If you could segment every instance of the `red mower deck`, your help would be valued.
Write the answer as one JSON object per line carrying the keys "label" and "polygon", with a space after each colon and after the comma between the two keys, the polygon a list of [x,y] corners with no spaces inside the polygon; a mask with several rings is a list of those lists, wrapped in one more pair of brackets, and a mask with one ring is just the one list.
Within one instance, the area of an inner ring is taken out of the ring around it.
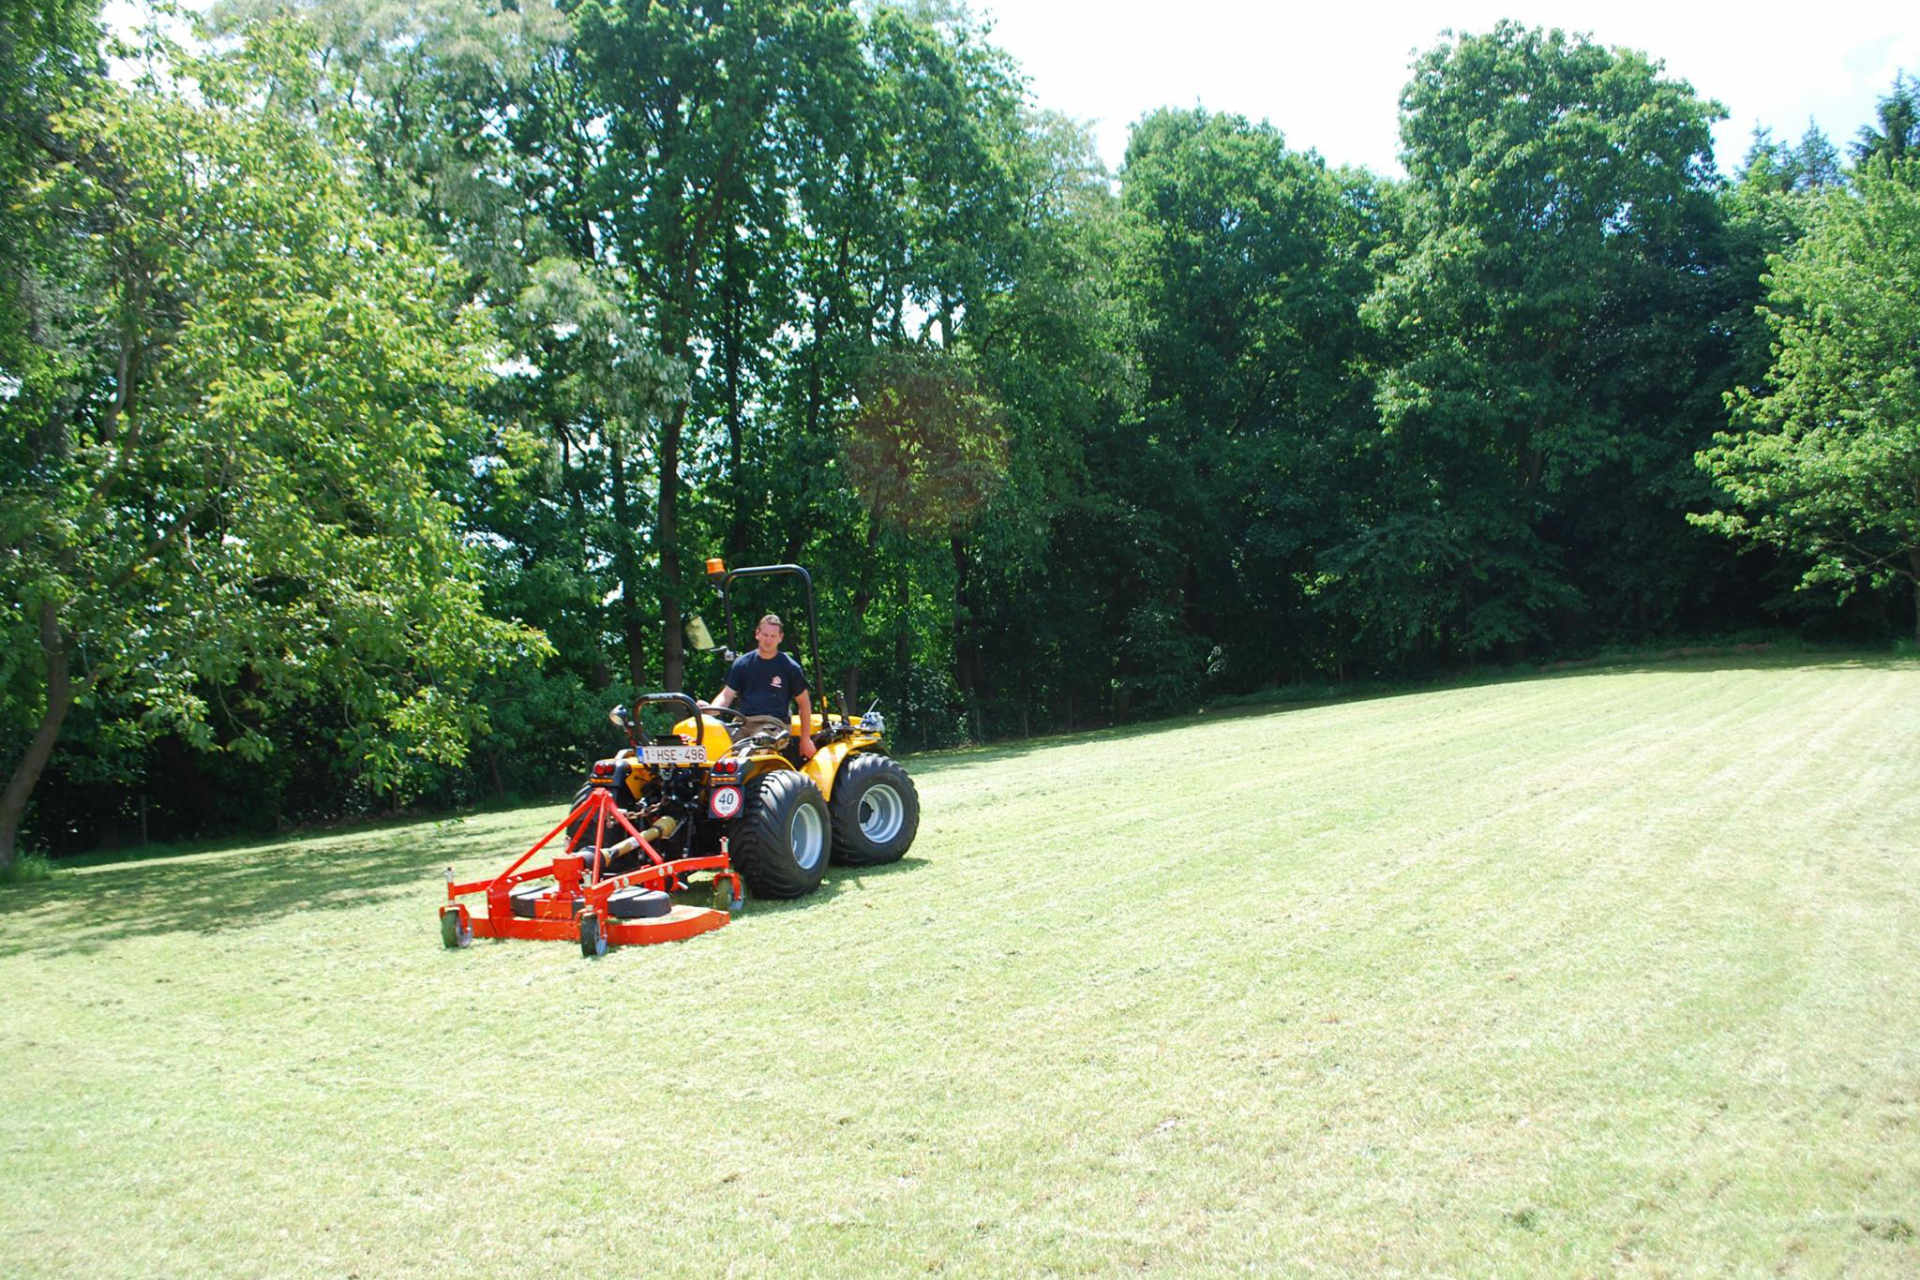
{"label": "red mower deck", "polygon": [[[725,841],[717,854],[666,860],[618,808],[609,789],[597,786],[549,833],[492,879],[457,884],[448,870],[448,903],[439,909],[443,941],[449,948],[467,947],[475,937],[578,941],[585,956],[603,955],[609,945],[642,945],[681,940],[725,926],[743,902],[744,884],[732,868]],[[609,902],[615,895],[632,888],[670,893],[689,889],[688,877],[699,872],[713,872],[714,908],[702,908],[676,903],[664,913],[642,918],[621,918]],[[606,848],[610,822],[630,838],[648,863],[618,875],[603,875],[599,850]],[[513,890],[547,878],[555,883],[531,900],[531,917],[513,912]],[[525,865],[571,826],[565,852],[546,864],[525,870]],[[484,913],[476,914],[458,899],[483,893]]]}

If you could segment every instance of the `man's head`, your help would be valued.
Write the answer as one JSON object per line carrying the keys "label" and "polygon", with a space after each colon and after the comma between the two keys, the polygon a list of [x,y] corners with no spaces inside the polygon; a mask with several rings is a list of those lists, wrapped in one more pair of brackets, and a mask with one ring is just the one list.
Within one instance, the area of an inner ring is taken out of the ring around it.
{"label": "man's head", "polygon": [[770,613],[760,619],[755,631],[755,639],[758,653],[764,658],[770,658],[777,654],[783,635],[783,625],[778,615]]}

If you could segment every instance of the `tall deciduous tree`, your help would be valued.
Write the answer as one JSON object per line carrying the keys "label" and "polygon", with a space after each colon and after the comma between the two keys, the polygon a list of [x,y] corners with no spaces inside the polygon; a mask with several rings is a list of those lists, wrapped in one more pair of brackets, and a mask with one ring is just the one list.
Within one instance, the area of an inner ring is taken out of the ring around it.
{"label": "tall deciduous tree", "polygon": [[1347,452],[1358,422],[1373,420],[1358,359],[1367,337],[1357,312],[1371,282],[1365,264],[1373,243],[1340,181],[1316,155],[1290,152],[1278,130],[1234,116],[1163,109],[1135,128],[1122,177],[1122,201],[1138,229],[1129,278],[1141,318],[1137,339],[1145,399],[1138,435],[1126,447],[1139,459],[1114,476],[1138,484],[1130,498],[1153,512],[1171,545],[1142,561],[1131,599],[1144,608],[1121,640],[1151,646],[1133,679],[1162,682],[1184,667],[1177,687],[1187,692],[1208,670],[1244,687],[1271,678],[1311,621],[1303,590],[1313,571],[1315,552],[1331,539],[1337,461]]}
{"label": "tall deciduous tree", "polygon": [[66,251],[62,228],[50,227],[34,214],[28,189],[68,152],[68,143],[54,130],[54,115],[100,73],[99,34],[93,21],[97,0],[55,0],[49,3],[0,5],[0,241],[8,250],[0,259],[0,398],[12,397],[34,369],[59,358],[50,314],[55,284],[63,272],[56,262]]}
{"label": "tall deciduous tree", "polygon": [[[195,60],[150,49],[151,75],[129,88],[101,80],[57,125],[64,160],[33,191],[30,210],[79,245],[46,326],[65,335],[64,358],[39,363],[0,409],[0,556],[5,563],[4,697],[9,718],[33,723],[0,800],[0,866],[12,858],[24,809],[70,710],[81,700],[107,700],[135,734],[176,733],[199,745],[256,755],[268,749],[268,723],[323,698],[343,708],[338,747],[377,790],[404,791],[413,759],[458,762],[482,713],[461,696],[478,668],[542,645],[538,636],[488,619],[450,508],[432,482],[443,449],[462,445],[467,393],[484,379],[491,339],[480,315],[451,306],[452,261],[425,248],[406,226],[366,213],[344,140],[276,110],[262,88],[302,81],[307,63],[278,27],[234,58]],[[216,744],[208,719],[216,701],[236,736]]]}
{"label": "tall deciduous tree", "polygon": [[1712,328],[1728,306],[1730,281],[1718,230],[1709,127],[1720,111],[1640,54],[1503,22],[1487,35],[1451,39],[1420,59],[1402,98],[1403,155],[1409,171],[1406,240],[1387,260],[1369,312],[1396,351],[1379,384],[1381,476],[1395,491],[1385,514],[1352,550],[1347,581],[1375,605],[1389,650],[1468,655],[1548,637],[1582,615],[1658,625],[1663,605],[1683,593],[1664,574],[1693,554],[1665,540],[1688,503],[1702,496],[1687,460],[1706,434],[1726,355]]}
{"label": "tall deciduous tree", "polygon": [[978,366],[1004,408],[1009,440],[1006,479],[970,532],[970,647],[957,647],[956,662],[973,662],[972,685],[989,733],[1032,733],[1036,726],[1070,723],[1076,715],[1104,714],[1111,696],[1110,648],[1088,638],[1111,634],[1108,562],[1131,554],[1118,497],[1089,465],[1090,452],[1120,424],[1137,420],[1137,357],[1131,348],[1126,279],[1113,267],[1127,258],[1127,219],[1086,130],[1054,115],[1031,117],[1016,157],[1024,199],[1015,229],[1022,242],[1011,288],[976,310],[969,336],[978,343]]}
{"label": "tall deciduous tree", "polygon": [[1728,396],[1737,432],[1719,434],[1698,462],[1727,493],[1733,507],[1698,517],[1698,523],[1734,537],[1778,547],[1806,559],[1805,585],[1835,584],[1845,593],[1865,583],[1909,582],[1916,592],[1915,636],[1920,639],[1920,353],[1920,158],[1866,165],[1856,174],[1854,191],[1829,191],[1806,238],[1773,260],[1764,315],[1775,336],[1775,358],[1764,388],[1740,387]]}
{"label": "tall deciduous tree", "polygon": [[[794,148],[840,149],[841,114],[826,97],[858,73],[858,22],[846,4],[805,4],[792,0],[589,0],[577,13],[578,42],[607,143],[595,175],[597,214],[618,245],[638,316],[662,356],[691,369],[719,327],[728,248],[741,235],[770,234],[790,218]],[[668,688],[683,684],[683,571],[699,550],[683,547],[681,524],[688,400],[667,407],[647,444],[658,484],[652,520],[660,581],[662,668]]]}

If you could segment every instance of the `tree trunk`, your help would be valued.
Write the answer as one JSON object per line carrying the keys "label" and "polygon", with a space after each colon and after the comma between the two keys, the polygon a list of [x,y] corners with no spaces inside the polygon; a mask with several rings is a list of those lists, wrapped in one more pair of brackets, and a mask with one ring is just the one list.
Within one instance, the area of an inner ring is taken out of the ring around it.
{"label": "tree trunk", "polygon": [[645,630],[638,597],[638,565],[633,546],[633,527],[625,471],[624,447],[616,431],[610,442],[610,471],[611,495],[616,533],[615,568],[620,587],[620,615],[626,651],[630,695],[645,688]]}
{"label": "tree trunk", "polygon": [[[805,420],[808,440],[818,439],[822,414],[826,399],[823,389],[824,379],[824,349],[836,316],[829,289],[818,290],[810,316],[810,346]],[[842,231],[837,250],[837,265],[832,281],[837,285],[846,281],[850,259],[850,231]]]}
{"label": "tree trunk", "polygon": [[895,637],[895,668],[899,678],[904,679],[911,662],[911,631],[909,614],[910,587],[908,566],[903,562],[899,567],[895,582],[897,610]]}
{"label": "tree trunk", "polygon": [[1909,556],[1914,582],[1914,597],[1915,611],[1914,640],[1920,645],[1920,546],[1909,549]]}
{"label": "tree trunk", "polygon": [[736,237],[730,233],[725,241],[723,277],[726,289],[723,297],[721,337],[726,394],[725,422],[728,441],[729,463],[728,477],[732,493],[732,509],[726,537],[726,557],[729,564],[738,563],[746,552],[751,534],[751,523],[744,475],[745,463],[741,368],[744,337],[742,332],[743,286],[738,277]]}
{"label": "tree trunk", "polygon": [[663,634],[663,689],[677,692],[683,688],[684,662],[677,525],[678,456],[686,411],[684,400],[671,410],[663,424],[659,458],[660,471],[657,534],[662,588],[660,605]]}
{"label": "tree trunk", "polygon": [[572,519],[572,527],[577,539],[578,565],[585,566],[591,562],[589,535],[590,522],[587,517],[585,497],[581,477],[576,466],[571,438],[563,421],[556,419],[549,424],[561,449],[562,478]]}
{"label": "tree trunk", "polygon": [[872,600],[871,580],[879,531],[878,522],[869,517],[865,543],[865,549],[852,598],[853,659],[845,669],[842,686],[846,712],[850,715],[858,710],[862,674],[860,656],[863,648],[865,616]]}
{"label": "tree trunk", "polygon": [[43,602],[40,611],[39,640],[46,663],[46,706],[38,731],[14,770],[4,793],[0,793],[0,872],[11,868],[16,858],[18,836],[29,797],[51,755],[64,720],[76,697],[70,676],[65,637],[60,628],[57,607],[51,602]]}
{"label": "tree trunk", "polygon": [[951,535],[949,542],[955,573],[954,616],[953,620],[955,675],[968,717],[971,738],[977,742],[983,740],[982,719],[979,691],[981,680],[979,653],[975,637],[969,588],[971,564],[964,538]]}

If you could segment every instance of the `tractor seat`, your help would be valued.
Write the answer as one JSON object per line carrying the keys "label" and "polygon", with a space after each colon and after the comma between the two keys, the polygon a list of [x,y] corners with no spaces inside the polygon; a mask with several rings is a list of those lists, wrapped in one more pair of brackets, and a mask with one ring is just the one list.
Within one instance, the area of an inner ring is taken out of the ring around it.
{"label": "tractor seat", "polygon": [[751,738],[760,742],[770,749],[778,750],[787,744],[790,739],[790,723],[771,716],[747,716],[732,729],[732,738],[735,743]]}

